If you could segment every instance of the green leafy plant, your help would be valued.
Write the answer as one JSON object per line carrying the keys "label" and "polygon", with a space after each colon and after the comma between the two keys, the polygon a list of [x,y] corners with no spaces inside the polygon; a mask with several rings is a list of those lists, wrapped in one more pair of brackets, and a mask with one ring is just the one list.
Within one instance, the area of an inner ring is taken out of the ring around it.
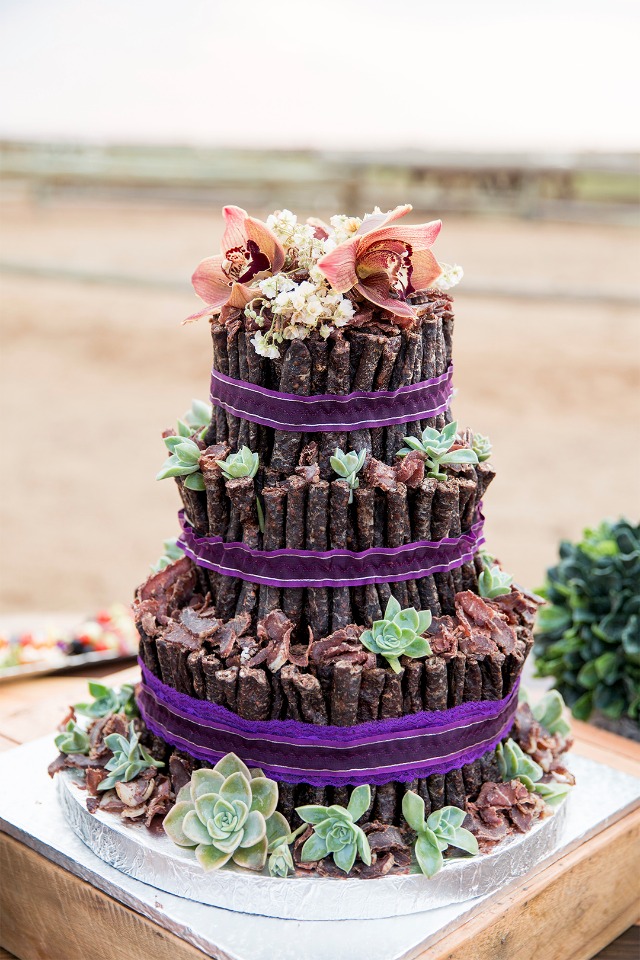
{"label": "green leafy plant", "polygon": [[569,724],[564,717],[565,703],[559,691],[555,690],[551,690],[544,695],[539,702],[532,707],[532,713],[535,719],[552,735],[557,734],[563,737],[570,735],[571,729]]}
{"label": "green leafy plant", "polygon": [[184,556],[184,552],[177,542],[177,537],[163,540],[163,553],[156,563],[151,565],[151,569],[153,573],[157,573],[164,569],[172,563]]}
{"label": "green leafy plant", "polygon": [[228,455],[226,460],[215,461],[220,467],[223,476],[227,479],[236,479],[245,477],[254,478],[258,470],[260,462],[258,453],[252,452],[249,447],[243,446],[237,453]]}
{"label": "green leafy plant", "polygon": [[118,688],[113,688],[90,680],[88,685],[90,694],[94,699],[92,703],[83,702],[73,705],[77,713],[93,718],[100,718],[111,714],[122,713],[129,717],[137,716],[138,712],[135,700],[133,684],[124,684]]}
{"label": "green leafy plant", "polygon": [[197,431],[200,439],[202,439],[211,421],[212,415],[212,406],[208,403],[194,399],[189,410],[177,422],[177,432],[180,437],[190,437]]}
{"label": "green leafy plant", "polygon": [[353,499],[353,490],[359,487],[360,483],[358,475],[364,464],[367,454],[365,448],[358,453],[354,451],[344,453],[340,448],[336,448],[335,453],[330,459],[330,465],[336,474],[347,481],[350,491],[348,503],[352,503]]}
{"label": "green leafy plant", "polygon": [[402,610],[398,601],[392,595],[387,604],[383,619],[374,622],[371,629],[364,631],[360,638],[363,645],[371,651],[384,657],[393,671],[399,673],[401,669],[399,657],[403,655],[414,658],[432,654],[428,640],[422,636],[431,624],[432,616],[430,611],[417,611],[412,607]]}
{"label": "green leafy plant", "polygon": [[586,529],[579,543],[561,542],[559,563],[548,570],[544,586],[538,592],[549,602],[538,613],[535,653],[538,675],[551,677],[577,719],[588,720],[594,710],[611,719],[629,718],[640,727],[640,525],[634,526],[625,519],[615,523],[604,522],[594,530]]}
{"label": "green leafy plant", "polygon": [[513,577],[505,572],[496,564],[485,559],[484,567],[478,579],[478,587],[480,595],[484,598],[489,599],[494,599],[500,596],[510,593]]}
{"label": "green leafy plant", "polygon": [[307,824],[303,823],[297,830],[291,832],[289,825],[283,815],[277,813],[267,821],[267,836],[269,857],[268,862],[268,869],[271,876],[283,878],[287,877],[289,873],[294,871],[294,865],[289,845],[303,832],[307,829]]}
{"label": "green leafy plant", "polygon": [[478,844],[474,834],[462,827],[466,812],[454,806],[446,806],[434,812],[425,820],[425,801],[413,791],[407,791],[403,798],[402,809],[404,818],[417,835],[414,851],[419,868],[429,878],[438,873],[443,865],[443,853],[450,845],[473,855],[478,854]]}
{"label": "green leafy plant", "polygon": [[519,745],[509,738],[507,741],[498,745],[496,753],[501,776],[503,781],[510,781],[517,778],[530,792],[539,794],[549,806],[556,806],[566,797],[570,789],[570,784],[555,782],[543,783],[539,782],[543,775],[543,770],[533,759],[523,752]]}
{"label": "green leafy plant", "polygon": [[200,864],[207,870],[218,869],[231,860],[239,866],[258,871],[265,867],[269,845],[280,846],[290,834],[290,827],[286,820],[276,809],[278,798],[278,787],[276,782],[266,778],[260,769],[251,771],[235,754],[227,754],[211,769],[202,769],[195,771],[189,784],[182,788],[177,798],[177,802],[163,822],[164,830],[174,843],[182,847],[193,848]]}
{"label": "green leafy plant", "polygon": [[113,756],[104,767],[110,773],[98,786],[99,791],[105,791],[115,786],[119,782],[129,782],[145,770],[151,767],[160,768],[164,767],[164,763],[153,758],[140,743],[132,721],[129,727],[129,739],[117,733],[107,735],[104,739],[106,746],[113,752]]}
{"label": "green leafy plant", "polygon": [[321,805],[307,805],[295,809],[304,822],[313,825],[313,833],[302,847],[301,858],[303,862],[313,862],[332,855],[334,863],[339,869],[348,874],[352,868],[357,854],[366,865],[371,864],[371,852],[368,840],[361,827],[356,823],[364,814],[371,803],[371,791],[369,785],[362,785],[353,790],[347,807],[336,805],[326,807]]}
{"label": "green leafy plant", "polygon": [[472,447],[473,451],[477,454],[478,462],[484,462],[490,459],[492,451],[492,445],[489,438],[479,433],[473,434]]}
{"label": "green leafy plant", "polygon": [[184,485],[189,489],[202,492],[205,488],[203,477],[199,467],[199,461],[202,451],[194,440],[180,436],[168,436],[163,439],[171,454],[156,476],[156,481],[172,477],[184,477]]}
{"label": "green leafy plant", "polygon": [[54,741],[57,748],[61,753],[68,754],[88,754],[90,749],[90,741],[86,732],[80,728],[74,720],[69,720],[62,732],[56,736]]}
{"label": "green leafy plant", "polygon": [[457,422],[452,422],[439,431],[435,428],[427,427],[422,433],[420,438],[408,436],[403,439],[406,446],[399,450],[397,456],[405,456],[413,450],[423,454],[425,462],[425,470],[428,477],[445,480],[448,475],[440,468],[448,464],[478,464],[478,456],[474,450],[465,446],[459,446],[455,449],[451,449],[456,444]]}

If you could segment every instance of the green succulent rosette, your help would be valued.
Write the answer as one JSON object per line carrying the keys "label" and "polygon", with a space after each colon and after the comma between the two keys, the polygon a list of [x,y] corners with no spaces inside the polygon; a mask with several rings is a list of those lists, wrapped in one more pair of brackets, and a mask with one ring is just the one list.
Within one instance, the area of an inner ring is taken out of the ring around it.
{"label": "green succulent rosette", "polygon": [[513,577],[502,570],[497,564],[493,563],[485,557],[484,560],[484,567],[478,579],[478,588],[480,596],[486,599],[493,599],[510,593],[513,581]]}
{"label": "green succulent rosette", "polygon": [[556,806],[564,800],[571,788],[569,784],[553,781],[546,783],[539,782],[544,774],[542,767],[524,752],[515,741],[509,739],[495,748],[501,777],[503,781],[519,780],[532,793],[537,793],[550,806]]}
{"label": "green succulent rosette", "polygon": [[129,726],[129,739],[117,733],[111,734],[104,738],[105,745],[112,751],[113,755],[104,768],[110,773],[98,786],[98,790],[105,791],[114,787],[118,782],[128,782],[132,780],[145,770],[154,767],[158,769],[164,767],[164,762],[156,760],[139,742],[139,737],[135,730],[134,724],[132,720]]}
{"label": "green succulent rosette", "polygon": [[330,457],[330,464],[335,473],[341,478],[347,480],[350,490],[348,503],[352,503],[353,499],[353,491],[359,487],[360,483],[358,475],[364,464],[367,455],[366,448],[359,452],[353,451],[346,453],[336,447],[334,455]]}
{"label": "green succulent rosette", "polygon": [[225,479],[237,479],[246,477],[253,478],[256,476],[260,463],[259,454],[251,451],[249,447],[245,445],[236,454],[229,454],[225,460],[220,460],[216,461]]}
{"label": "green succulent rosette", "polygon": [[414,852],[419,869],[427,877],[431,878],[443,868],[443,853],[450,845],[472,855],[478,854],[478,844],[474,834],[462,827],[466,815],[465,811],[453,806],[446,806],[434,812],[425,820],[425,801],[413,791],[407,791],[403,798],[402,809],[405,820],[417,835],[414,847]]}
{"label": "green succulent rosette", "polygon": [[479,433],[474,433],[472,443],[472,449],[476,454],[479,462],[484,462],[490,459],[492,452],[492,445],[489,438]]}
{"label": "green succulent rosette", "polygon": [[177,542],[177,538],[171,538],[163,540],[163,553],[156,563],[151,565],[151,572],[157,573],[163,570],[172,563],[184,556],[184,552]]}
{"label": "green succulent rosette", "polygon": [[415,450],[424,456],[426,476],[436,479],[444,480],[448,477],[441,467],[451,464],[478,464],[478,456],[473,448],[459,444],[453,449],[457,442],[457,422],[452,422],[439,431],[434,428],[428,427],[423,430],[419,438],[408,436],[404,437],[405,446],[399,450],[397,456],[402,457]]}
{"label": "green succulent rosette", "polygon": [[139,716],[135,698],[135,689],[133,684],[124,684],[117,688],[113,688],[91,680],[88,685],[89,692],[94,699],[93,702],[81,702],[74,705],[74,710],[78,713],[93,719],[105,717],[112,714],[122,713],[129,717]]}
{"label": "green succulent rosette", "polygon": [[295,809],[305,824],[312,824],[314,832],[302,847],[301,858],[302,862],[313,862],[331,855],[336,866],[346,874],[351,871],[357,855],[368,866],[371,862],[371,852],[368,840],[362,829],[356,824],[369,807],[371,800],[371,791],[369,785],[362,785],[353,790],[347,808],[336,804],[328,807],[320,805],[307,805]]}
{"label": "green succulent rosette", "polygon": [[228,754],[219,761],[213,769],[201,769],[194,772],[190,782],[178,793],[177,802],[163,822],[164,831],[177,846],[194,849],[197,860],[205,870],[219,869],[230,861],[246,869],[261,871],[265,865],[270,844],[277,846],[291,833],[286,819],[276,811],[278,799],[277,783],[265,777],[261,770],[251,770],[234,754]]}
{"label": "green succulent rosette", "polygon": [[165,437],[164,442],[171,455],[164,463],[161,469],[156,476],[156,480],[179,477],[184,478],[184,486],[195,491],[205,491],[204,479],[199,467],[199,461],[202,451],[196,442],[192,439],[179,435]]}
{"label": "green succulent rosette", "polygon": [[63,731],[55,737],[54,741],[57,748],[61,753],[67,754],[88,754],[90,749],[90,741],[86,732],[73,720],[69,720],[66,725]]}
{"label": "green succulent rosette", "polygon": [[398,601],[392,595],[387,604],[383,619],[374,622],[371,629],[364,632],[360,638],[363,645],[371,651],[384,657],[393,671],[399,673],[401,669],[399,657],[404,655],[413,658],[431,655],[431,646],[423,635],[431,624],[432,616],[430,611],[416,611],[414,607],[402,609]]}

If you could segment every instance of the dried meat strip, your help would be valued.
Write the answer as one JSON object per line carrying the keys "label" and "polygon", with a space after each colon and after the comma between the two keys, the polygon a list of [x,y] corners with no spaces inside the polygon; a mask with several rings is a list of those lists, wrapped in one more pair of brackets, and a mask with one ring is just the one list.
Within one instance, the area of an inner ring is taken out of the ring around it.
{"label": "dried meat strip", "polygon": [[[265,526],[263,538],[263,550],[270,551],[283,548],[285,544],[285,522],[287,491],[285,487],[264,487],[262,493],[262,499],[264,506],[264,518]],[[261,585],[259,590],[260,598],[258,616],[262,620],[269,612],[280,607],[282,590],[274,586]]]}
{"label": "dried meat strip", "polygon": [[[307,549],[323,551],[327,550],[327,518],[329,498],[329,484],[322,480],[309,486],[307,505],[306,543]],[[329,632],[329,605],[327,588],[309,588],[307,592],[307,609],[308,623],[316,637],[325,637]]]}
{"label": "dried meat strip", "polygon": [[[335,480],[330,485],[329,524],[329,537],[331,549],[345,549],[347,545],[350,489],[348,483],[344,480]],[[331,630],[335,631],[352,622],[352,614],[349,587],[336,587],[331,590]]]}
{"label": "dried meat strip", "polygon": [[[350,381],[350,344],[346,340],[339,338],[334,342],[328,362],[327,379],[327,393],[331,395],[338,395],[343,396],[349,393]],[[319,460],[320,474],[323,479],[329,479],[332,474],[330,459],[334,454],[336,448],[345,449],[349,441],[349,434],[342,432],[329,432],[321,434],[319,444]]]}

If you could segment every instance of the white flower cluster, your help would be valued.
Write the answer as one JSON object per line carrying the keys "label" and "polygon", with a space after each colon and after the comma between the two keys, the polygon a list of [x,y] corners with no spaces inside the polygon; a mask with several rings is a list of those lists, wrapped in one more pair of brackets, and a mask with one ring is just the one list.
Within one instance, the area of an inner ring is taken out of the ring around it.
{"label": "white flower cluster", "polygon": [[351,301],[331,288],[316,266],[311,266],[310,279],[297,283],[282,274],[260,281],[258,285],[262,295],[262,307],[257,311],[259,300],[255,300],[245,308],[245,314],[261,327],[265,322],[261,311],[268,309],[273,319],[270,328],[264,332],[258,331],[251,340],[259,355],[276,359],[279,355],[278,344],[287,339],[305,339],[314,328],[326,339],[330,335],[332,328],[345,326],[354,315],[354,308]]}
{"label": "white flower cluster", "polygon": [[287,209],[278,211],[268,217],[266,223],[280,241],[285,249],[286,256],[284,270],[295,268],[307,270],[326,252],[323,239],[315,237],[315,228],[311,225],[298,223],[297,216]]}
{"label": "white flower cluster", "polygon": [[462,267],[458,265],[452,265],[441,263],[442,270],[441,274],[434,283],[435,287],[443,291],[448,290],[457,285],[462,280],[464,273]]}

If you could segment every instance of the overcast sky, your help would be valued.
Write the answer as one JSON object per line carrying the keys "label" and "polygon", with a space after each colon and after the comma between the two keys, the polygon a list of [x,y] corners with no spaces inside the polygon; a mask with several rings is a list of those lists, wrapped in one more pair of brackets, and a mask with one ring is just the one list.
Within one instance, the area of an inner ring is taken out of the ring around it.
{"label": "overcast sky", "polygon": [[640,145],[635,98],[639,81],[637,4],[631,0],[323,0],[226,0],[0,0],[0,137],[203,143],[207,145],[487,149],[635,149]]}

